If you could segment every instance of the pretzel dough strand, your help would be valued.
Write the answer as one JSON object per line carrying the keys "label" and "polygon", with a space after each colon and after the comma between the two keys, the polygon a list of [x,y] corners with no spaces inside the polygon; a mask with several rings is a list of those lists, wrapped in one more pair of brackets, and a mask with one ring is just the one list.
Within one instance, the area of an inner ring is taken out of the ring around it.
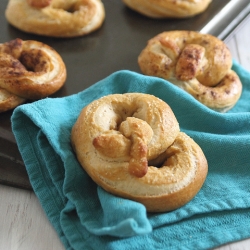
{"label": "pretzel dough strand", "polygon": [[187,44],[181,53],[177,62],[176,67],[176,74],[177,78],[183,81],[185,81],[193,79],[193,78],[198,76],[203,71],[201,66],[202,62],[203,57],[204,59],[205,54],[205,50],[202,46],[194,44]]}
{"label": "pretzel dough strand", "polygon": [[130,158],[128,169],[130,173],[138,177],[142,177],[143,176],[147,173],[148,165],[147,155],[148,153],[148,148],[147,146],[150,142],[153,136],[153,131],[151,127],[145,122],[144,121],[137,118],[131,117],[127,117],[126,121],[122,122],[119,130],[123,133],[125,137],[130,139],[132,143],[131,149],[130,152],[131,160]]}

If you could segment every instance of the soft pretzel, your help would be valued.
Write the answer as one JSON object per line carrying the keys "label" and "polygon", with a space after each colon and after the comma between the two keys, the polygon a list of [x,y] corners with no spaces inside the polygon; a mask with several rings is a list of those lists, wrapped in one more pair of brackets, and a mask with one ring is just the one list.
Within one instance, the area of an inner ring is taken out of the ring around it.
{"label": "soft pretzel", "polygon": [[99,28],[103,23],[105,16],[105,11],[101,0],[29,0],[9,0],[6,10],[6,17],[9,23],[15,27],[23,31],[40,35],[55,37],[73,37],[82,36],[90,33]]}
{"label": "soft pretzel", "polygon": [[207,161],[201,149],[193,140],[180,130],[178,122],[170,107],[163,101],[153,95],[138,93],[127,93],[125,94],[116,94],[105,96],[92,102],[83,109],[72,129],[71,138],[72,146],[81,165],[95,182],[107,191],[115,195],[137,201],[145,205],[148,212],[160,212],[173,210],[187,203],[195,196],[202,186],[207,174]]}
{"label": "soft pretzel", "polygon": [[191,17],[195,15],[199,14],[205,11],[211,2],[213,0],[177,0],[179,1],[173,0],[123,0],[124,3],[129,7],[135,11],[139,12],[139,13],[151,18],[182,18]]}
{"label": "soft pretzel", "polygon": [[54,49],[47,45],[37,41],[30,40],[24,41],[20,39],[16,39],[9,42],[4,43],[0,45],[0,110],[5,111],[13,108],[29,99],[34,100],[46,97],[54,93],[62,87],[66,79],[66,67],[61,57]]}
{"label": "soft pretzel", "polygon": [[242,86],[240,79],[235,72],[231,70],[232,60],[230,52],[225,44],[220,40],[214,36],[193,31],[170,31],[161,33],[149,40],[147,45],[141,52],[138,58],[138,63],[142,72],[147,75],[160,77],[168,80],[186,91],[199,101],[208,107],[217,111],[225,112],[233,107],[241,96]]}

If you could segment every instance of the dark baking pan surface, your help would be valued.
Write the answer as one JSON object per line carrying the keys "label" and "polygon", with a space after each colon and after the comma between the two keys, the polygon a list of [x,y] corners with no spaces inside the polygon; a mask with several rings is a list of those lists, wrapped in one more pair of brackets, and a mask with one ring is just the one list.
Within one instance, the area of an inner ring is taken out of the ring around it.
{"label": "dark baking pan surface", "polygon": [[[81,91],[116,71],[124,69],[140,72],[137,62],[137,58],[142,49],[146,46],[147,41],[159,33],[172,30],[194,30],[212,34],[222,39],[224,39],[241,21],[249,10],[249,0],[214,0],[205,12],[197,16],[186,19],[176,19],[154,20],[143,16],[131,10],[124,5],[121,0],[103,0],[106,12],[105,22],[99,30],[87,36],[69,39],[58,39],[28,34],[16,29],[7,23],[4,14],[8,0],[2,0],[0,3],[0,44],[16,38],[20,38],[24,40],[37,40],[45,43],[53,47],[62,57],[66,65],[68,74],[67,80],[64,87],[53,96],[60,97],[67,96]],[[11,111],[0,114],[0,184],[8,185],[26,189],[31,189],[27,174],[16,144],[15,139],[12,133],[10,119],[12,112]]]}

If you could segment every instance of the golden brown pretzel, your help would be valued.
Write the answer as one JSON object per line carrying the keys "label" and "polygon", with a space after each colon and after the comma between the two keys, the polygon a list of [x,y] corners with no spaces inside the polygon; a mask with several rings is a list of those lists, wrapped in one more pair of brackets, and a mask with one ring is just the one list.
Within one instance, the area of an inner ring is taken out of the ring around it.
{"label": "golden brown pretzel", "polygon": [[123,1],[127,6],[136,11],[146,16],[153,18],[181,18],[190,17],[196,15],[205,11],[211,2],[213,0],[177,0],[179,1],[173,0],[123,0]]}
{"label": "golden brown pretzel", "polygon": [[232,62],[231,54],[227,47],[222,41],[211,35],[198,33],[193,31],[171,31],[164,32],[156,36],[149,40],[147,46],[143,49],[138,58],[138,63],[142,72],[147,75],[160,77],[168,80],[186,91],[199,101],[210,108],[224,113],[233,107],[241,96],[242,89],[242,85],[239,78],[235,72],[231,70]]}
{"label": "golden brown pretzel", "polygon": [[99,28],[103,23],[105,16],[105,11],[101,0],[29,0],[10,0],[6,9],[6,17],[9,23],[21,30],[30,33],[54,37],[75,37],[88,34]]}
{"label": "golden brown pretzel", "polygon": [[66,67],[61,57],[54,49],[47,45],[37,41],[28,40],[27,42],[20,39],[16,39],[6,43],[0,44],[0,96],[2,97],[0,103],[0,110],[4,111],[11,109],[25,101],[25,99],[29,99],[34,100],[46,97],[54,93],[62,87],[66,79]]}
{"label": "golden brown pretzel", "polygon": [[200,147],[189,137],[180,131],[178,123],[171,109],[166,103],[152,95],[137,93],[129,93],[125,94],[115,94],[106,96],[94,101],[83,109],[72,129],[71,140],[73,148],[80,163],[93,180],[107,191],[116,195],[140,202],[146,206],[147,211],[161,212],[175,209],[185,204],[195,196],[203,184],[207,174],[207,161]]}

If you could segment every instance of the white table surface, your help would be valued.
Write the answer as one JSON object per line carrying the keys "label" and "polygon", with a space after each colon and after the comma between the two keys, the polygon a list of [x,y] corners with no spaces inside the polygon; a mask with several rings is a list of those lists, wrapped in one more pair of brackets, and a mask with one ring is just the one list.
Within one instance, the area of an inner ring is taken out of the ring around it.
{"label": "white table surface", "polygon": [[[37,198],[33,192],[6,186],[0,184],[0,212],[0,250],[63,250],[64,248],[59,239],[55,231],[51,225],[43,211]],[[240,29],[232,39],[227,42],[233,56],[245,68],[250,71],[250,21]],[[239,242],[235,242],[215,249],[224,250],[250,250],[250,238]]]}

